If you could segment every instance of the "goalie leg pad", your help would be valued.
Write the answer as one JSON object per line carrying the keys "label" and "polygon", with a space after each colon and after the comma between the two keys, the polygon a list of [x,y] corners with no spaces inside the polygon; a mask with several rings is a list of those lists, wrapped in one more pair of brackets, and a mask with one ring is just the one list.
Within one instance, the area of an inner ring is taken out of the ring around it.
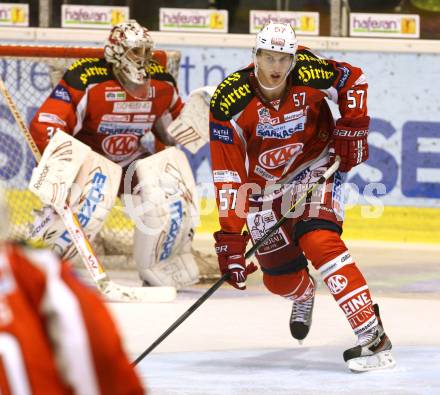
{"label": "goalie leg pad", "polygon": [[197,283],[199,279],[199,271],[196,262],[192,253],[181,253],[183,254],[173,256],[162,262],[160,262],[148,268],[140,269],[140,277],[148,284],[154,286],[173,286],[178,289]]}
{"label": "goalie leg pad", "polygon": [[184,153],[179,149],[172,147],[137,162],[135,170],[140,184],[135,188],[134,195],[125,195],[123,199],[130,217],[134,220],[136,225],[133,256],[139,271],[140,277],[151,285],[160,286],[173,286],[180,288],[197,282],[199,275],[198,267],[190,251],[195,227],[199,221],[194,176]]}
{"label": "goalie leg pad", "polygon": [[[97,153],[90,151],[70,189],[68,200],[69,205],[76,214],[81,225],[88,239],[92,240],[102,227],[106,218],[113,206],[116,198],[121,176],[121,170],[120,166],[110,161]],[[47,206],[41,211],[35,212],[36,220],[31,228],[30,235],[31,240],[38,240],[49,246],[58,254],[66,258],[73,258],[76,254],[76,250],[61,219],[52,207]]]}

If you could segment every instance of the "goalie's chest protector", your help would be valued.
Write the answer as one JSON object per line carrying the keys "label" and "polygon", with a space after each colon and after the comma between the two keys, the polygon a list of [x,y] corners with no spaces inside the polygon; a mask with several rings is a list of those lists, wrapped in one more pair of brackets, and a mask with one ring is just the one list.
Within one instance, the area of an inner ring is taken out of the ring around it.
{"label": "goalie's chest protector", "polygon": [[[123,161],[136,155],[141,149],[140,138],[152,130],[154,124],[168,109],[173,99],[174,89],[168,82],[152,78],[147,99],[137,99],[126,92],[114,76],[108,64],[101,60],[94,67],[82,68],[81,76],[64,81],[72,88],[81,92],[81,96],[78,102],[76,114],[78,118],[74,133],[75,137],[89,146],[95,151],[116,162]],[[89,72],[90,76],[83,70],[93,70]]]}

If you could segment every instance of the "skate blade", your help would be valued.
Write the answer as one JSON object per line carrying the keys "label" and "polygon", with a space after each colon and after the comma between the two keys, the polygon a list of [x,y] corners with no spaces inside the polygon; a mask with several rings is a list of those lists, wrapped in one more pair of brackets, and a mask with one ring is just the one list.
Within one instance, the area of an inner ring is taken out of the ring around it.
{"label": "skate blade", "polygon": [[303,345],[304,340],[298,340],[299,345]]}
{"label": "skate blade", "polygon": [[348,368],[353,372],[359,373],[360,372],[365,372],[374,370],[387,369],[392,368],[396,366],[396,362],[391,353],[388,349],[387,351],[383,351],[373,355],[364,357],[354,358],[348,361],[347,362]]}

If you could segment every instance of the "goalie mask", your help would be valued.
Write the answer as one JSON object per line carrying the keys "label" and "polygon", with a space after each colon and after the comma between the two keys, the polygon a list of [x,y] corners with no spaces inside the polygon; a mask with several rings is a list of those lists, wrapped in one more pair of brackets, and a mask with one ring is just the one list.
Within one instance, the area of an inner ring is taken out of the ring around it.
{"label": "goalie mask", "polygon": [[147,28],[143,27],[133,20],[115,25],[111,31],[104,48],[104,54],[106,61],[113,65],[113,71],[117,79],[128,93],[133,96],[140,99],[146,99],[148,96],[148,90],[150,78],[147,72],[148,65],[152,55],[153,42]]}
{"label": "goalie mask", "polygon": [[287,77],[294,67],[296,62],[296,54],[298,47],[298,42],[294,31],[291,25],[286,23],[278,23],[268,22],[256,36],[256,44],[253,53],[253,59],[255,67],[255,75],[260,85],[267,90],[273,90],[278,88],[285,82]]}

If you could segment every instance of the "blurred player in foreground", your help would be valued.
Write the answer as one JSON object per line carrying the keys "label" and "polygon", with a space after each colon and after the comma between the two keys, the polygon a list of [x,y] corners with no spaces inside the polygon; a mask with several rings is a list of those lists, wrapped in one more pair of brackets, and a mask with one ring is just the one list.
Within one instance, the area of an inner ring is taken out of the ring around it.
{"label": "blurred player in foreground", "polygon": [[[171,147],[175,144],[166,127],[181,114],[183,106],[174,78],[153,56],[153,42],[148,30],[132,20],[115,26],[111,31],[104,47],[104,58],[81,58],[72,64],[36,114],[30,126],[31,133],[40,151],[44,151],[55,133],[61,130],[90,147],[94,154],[84,162],[74,182],[79,192],[70,196],[69,204],[78,216],[87,236],[92,240],[99,231],[113,206],[119,190],[129,214],[135,222],[133,256],[145,285],[182,287],[198,282],[199,271],[190,249],[198,214],[195,194],[195,182],[187,159],[182,150],[172,147],[154,154],[154,142]],[[60,256],[71,257],[76,251],[60,219],[51,207],[46,207],[39,214],[31,233],[31,239],[44,239]],[[65,167],[64,157],[59,153],[52,156],[51,171],[55,165],[62,171]],[[120,168],[123,169],[124,184],[121,181]]]}
{"label": "blurred player in foreground", "polygon": [[[342,187],[343,174],[368,159],[367,137],[370,118],[367,114],[367,80],[361,69],[342,62],[323,58],[306,48],[299,46],[294,30],[289,24],[269,23],[257,35],[252,64],[228,76],[217,88],[211,100],[210,132],[213,178],[215,184],[221,230],[214,234],[221,273],[230,273],[230,284],[239,289],[245,289],[246,276],[258,269],[252,262],[247,267],[244,256],[246,245],[251,236],[254,243],[260,239],[307,189],[313,185],[334,161],[334,154],[341,158],[339,170],[301,206],[294,211],[287,222],[272,235],[257,252],[256,256],[263,272],[263,280],[267,290],[294,301],[289,325],[292,336],[301,341],[307,336],[311,325],[316,284],[307,267],[309,260],[322,277],[350,324],[358,340],[356,346],[345,351],[343,357],[352,371],[362,371],[394,366],[390,341],[383,329],[377,304],[373,304],[368,286],[341,238],[344,210]],[[326,99],[331,100],[338,104],[341,115],[335,124]],[[246,222],[250,235],[241,232]]]}
{"label": "blurred player in foreground", "polygon": [[139,395],[145,392],[123,349],[117,330],[104,304],[94,290],[85,286],[73,275],[68,263],[59,259],[51,251],[33,248],[5,240],[7,233],[7,215],[2,196],[0,197],[0,393],[15,395],[72,395]]}

